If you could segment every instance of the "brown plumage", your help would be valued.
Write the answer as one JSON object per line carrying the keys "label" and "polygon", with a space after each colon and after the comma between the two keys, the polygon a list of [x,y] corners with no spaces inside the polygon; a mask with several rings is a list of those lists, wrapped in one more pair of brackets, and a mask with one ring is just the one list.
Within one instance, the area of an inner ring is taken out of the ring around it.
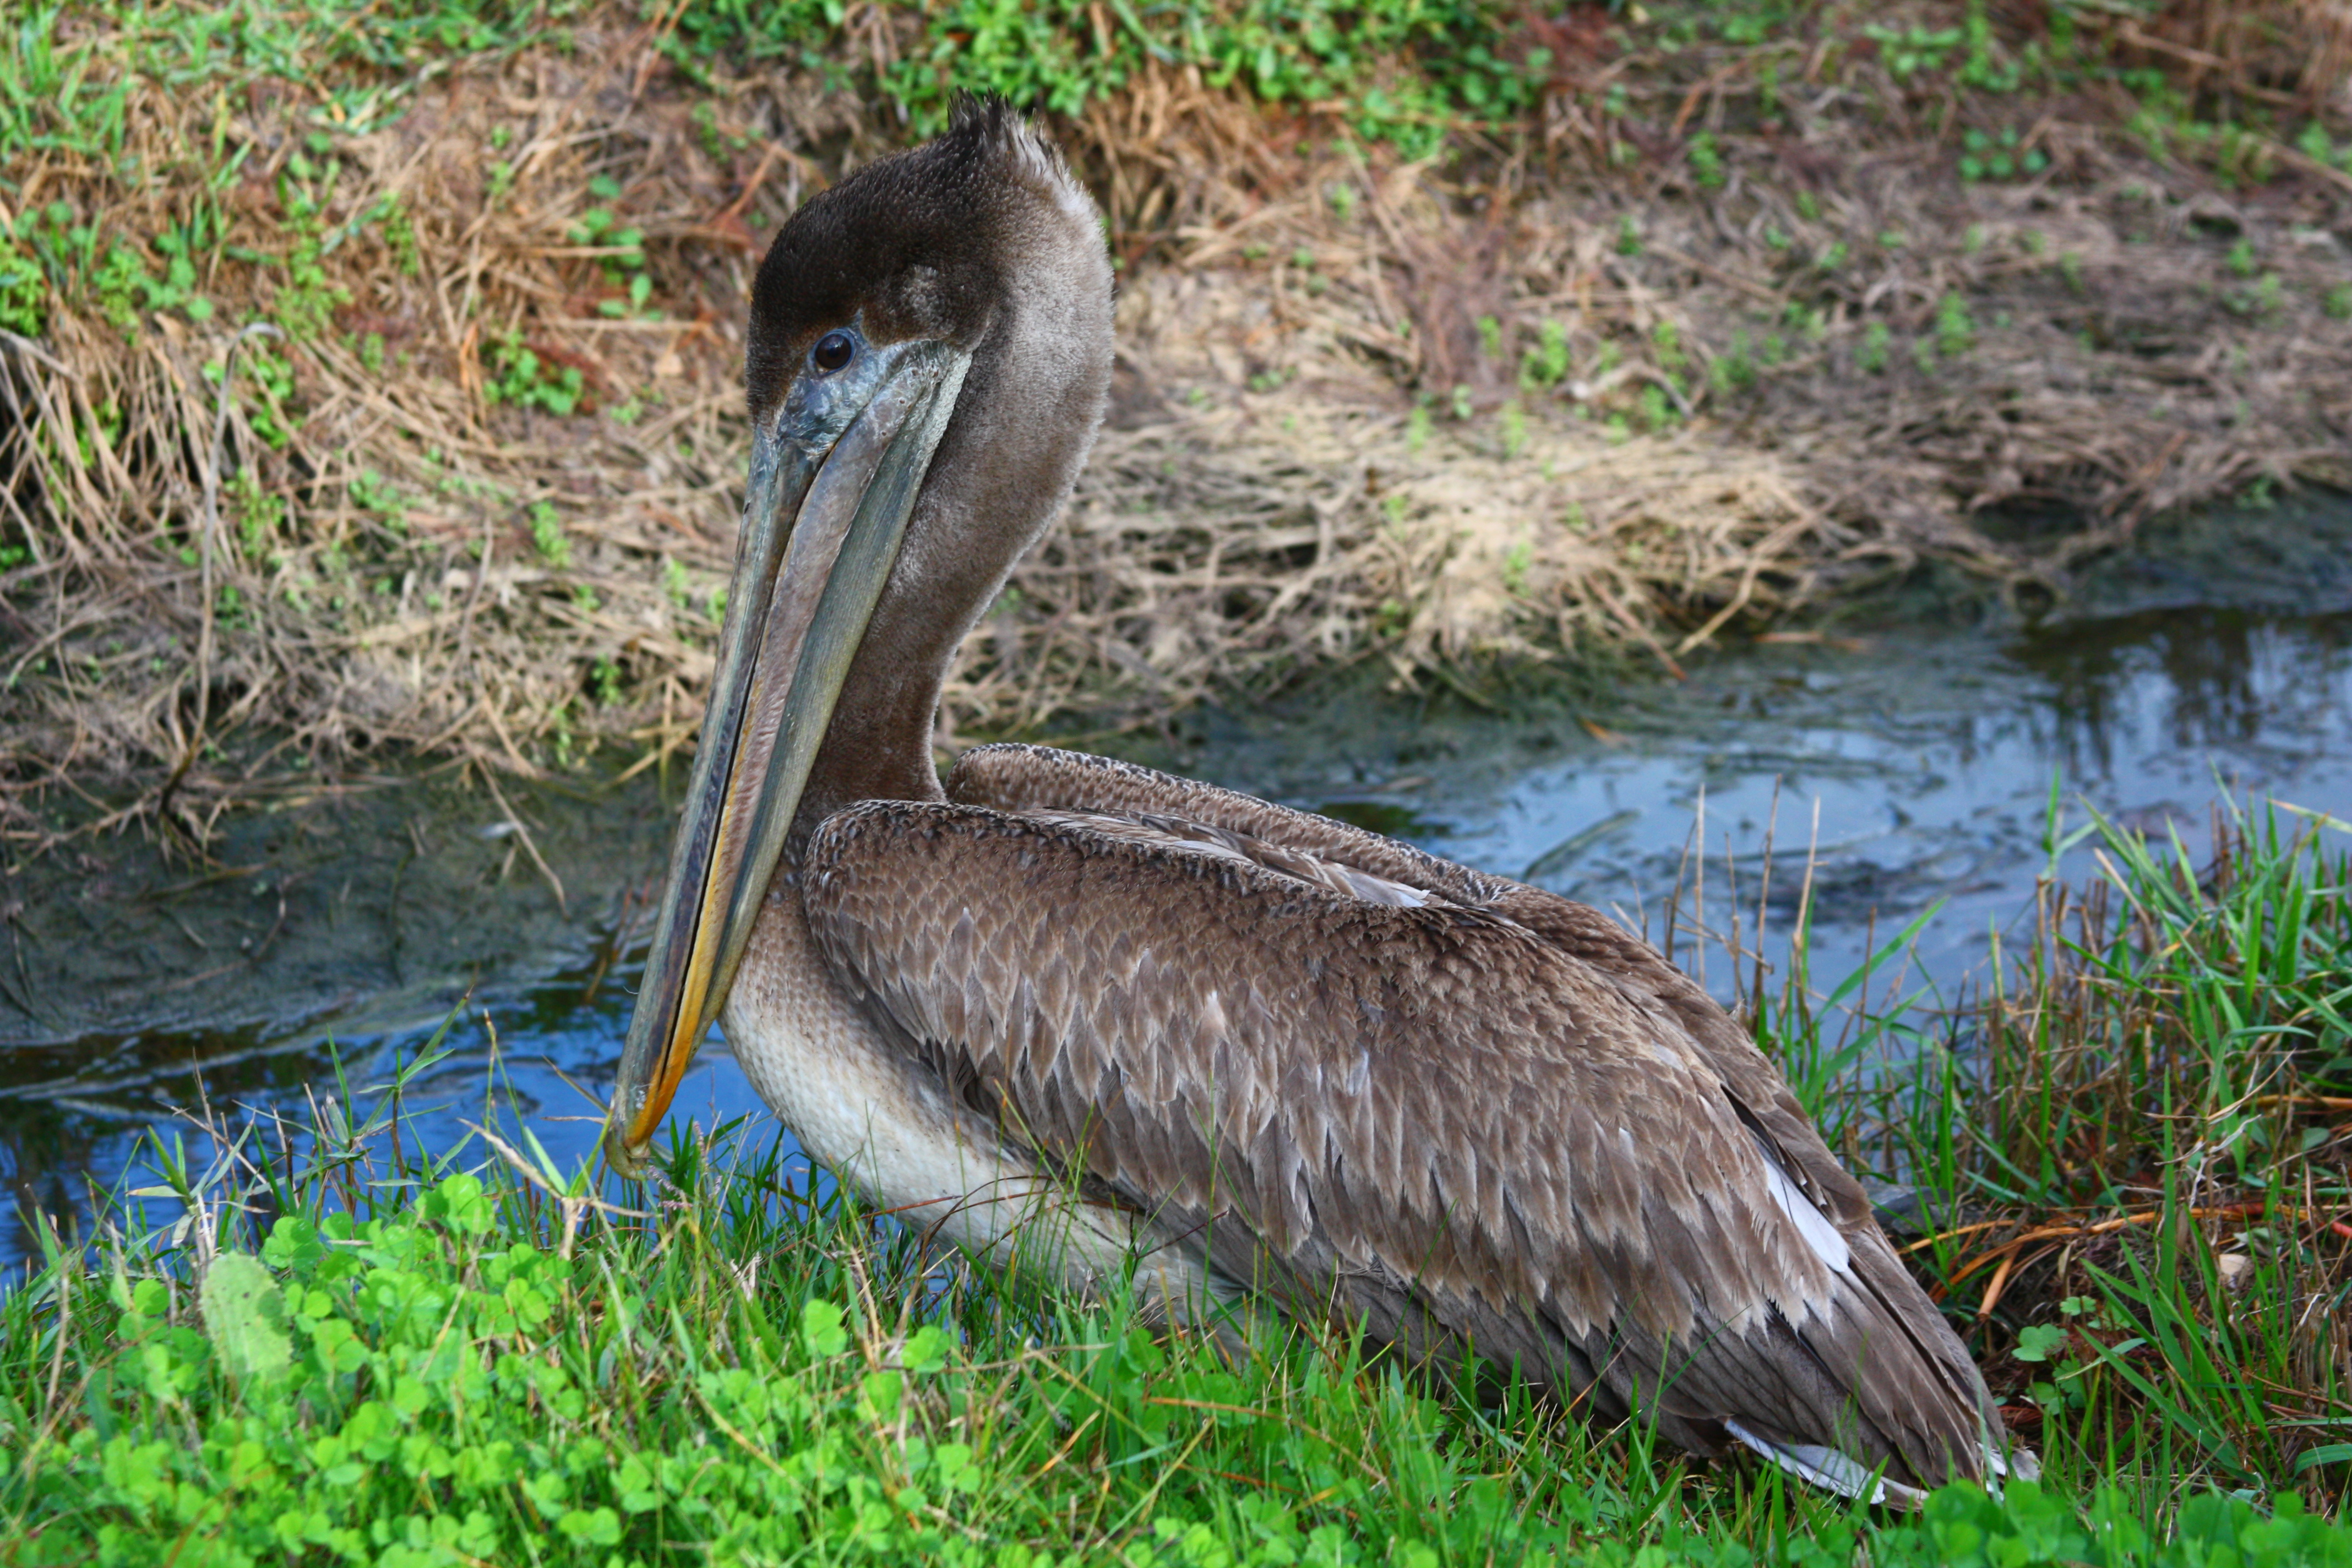
{"label": "brown plumage", "polygon": [[[1706,1455],[1743,1445],[1819,1483],[1904,1502],[1955,1476],[1996,1480],[2011,1460],[1981,1379],[1771,1065],[1713,1001],[1647,946],[1594,910],[1338,823],[1132,766],[1027,746],[970,752],[941,791],[929,763],[929,724],[949,654],[1064,496],[1099,416],[1108,363],[1108,276],[1088,205],[1045,144],[1001,108],[978,108],[932,147],[872,166],[794,217],[763,267],[752,320],[751,405],[764,440],[714,703],[607,1142],[620,1165],[635,1162],[704,1024],[720,1002],[735,1054],[814,1157],[983,1257],[1088,1285],[1133,1258],[1160,1309],[1198,1317],[1242,1298],[1363,1323],[1370,1340],[1444,1365],[1469,1353]],[[841,415],[834,379],[882,391]],[[789,536],[761,531],[767,510],[798,507]]]}

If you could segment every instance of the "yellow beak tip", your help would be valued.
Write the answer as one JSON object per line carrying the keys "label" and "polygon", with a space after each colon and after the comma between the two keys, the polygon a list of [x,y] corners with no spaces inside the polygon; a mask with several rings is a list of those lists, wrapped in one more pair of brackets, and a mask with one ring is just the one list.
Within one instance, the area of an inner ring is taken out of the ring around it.
{"label": "yellow beak tip", "polygon": [[628,1180],[641,1180],[650,1172],[653,1163],[649,1156],[650,1137],[634,1141],[624,1127],[616,1123],[608,1127],[603,1141],[603,1149],[607,1163],[615,1173]]}

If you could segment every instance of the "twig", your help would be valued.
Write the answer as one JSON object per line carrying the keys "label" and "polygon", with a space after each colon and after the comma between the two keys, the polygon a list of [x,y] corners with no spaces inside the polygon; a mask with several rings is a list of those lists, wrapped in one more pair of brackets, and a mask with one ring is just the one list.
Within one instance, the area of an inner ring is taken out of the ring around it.
{"label": "twig", "polygon": [[564,1215],[565,1232],[559,1255],[567,1259],[571,1257],[579,1220],[588,1211],[630,1218],[653,1218],[653,1213],[625,1208],[589,1194],[573,1194],[562,1191],[503,1139],[482,1125],[468,1121],[460,1123],[479,1136],[529,1183],[541,1190],[560,1205]]}
{"label": "twig", "polygon": [[526,824],[507,801],[496,781],[495,772],[485,766],[480,772],[493,796],[529,857],[548,882],[558,900],[560,911],[568,919],[568,903],[563,885],[541,854]]}
{"label": "twig", "polygon": [[482,710],[515,771],[526,778],[544,780],[545,773],[522,755],[502,721],[496,703],[485,698]]}
{"label": "twig", "polygon": [[1778,305],[1785,303],[1785,296],[1780,292],[1755,280],[1739,276],[1668,246],[1653,241],[1645,245],[1646,250],[1672,263],[1686,267],[1717,282],[1745,292],[1763,302]]}
{"label": "twig", "polygon": [[[2261,1202],[2194,1206],[2178,1210],[2153,1209],[2113,1217],[2087,1225],[2039,1226],[1986,1251],[1952,1274],[1947,1283],[1953,1286],[1994,1260],[2012,1258],[2017,1249],[2037,1241],[2055,1239],[2083,1239],[2160,1221],[2168,1212],[2194,1219],[2244,1217],[2275,1212],[2281,1218],[2336,1224],[2324,1219],[2320,1210],[2285,1206],[2275,1211]],[[1978,1222],[1928,1237],[1902,1248],[1905,1253],[1915,1252],[1938,1242],[2017,1222],[2011,1219]],[[2343,1232],[2352,1236],[2352,1226]]]}

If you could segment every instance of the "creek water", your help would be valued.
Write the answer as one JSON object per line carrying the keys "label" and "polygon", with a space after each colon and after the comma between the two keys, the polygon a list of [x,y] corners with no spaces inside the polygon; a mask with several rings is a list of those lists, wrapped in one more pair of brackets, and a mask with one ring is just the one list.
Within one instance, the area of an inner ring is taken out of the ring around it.
{"label": "creek water", "polygon": [[[1727,998],[1732,910],[1775,986],[1801,899],[1809,910],[1813,983],[1830,988],[1913,921],[1930,914],[1885,988],[1955,993],[1983,974],[1995,934],[2022,923],[2039,877],[2083,878],[2095,868],[2087,846],[2053,854],[2051,803],[2077,825],[2091,812],[2202,848],[2214,808],[2264,810],[2272,800],[2352,820],[2352,505],[2340,500],[2179,524],[2097,573],[2098,590],[2035,626],[1942,628],[1896,622],[1721,653],[1584,712],[1556,704],[1513,715],[1359,688],[1298,695],[1259,712],[1200,711],[1129,755],[1409,839],[1449,858],[1548,885],[1660,938],[1674,908],[1677,957]],[[239,1125],[252,1108],[362,1121],[391,1074],[446,1025],[446,1056],[407,1086],[399,1132],[413,1147],[451,1148],[486,1124],[570,1167],[591,1153],[620,1045],[679,783],[649,770],[625,784],[503,784],[501,797],[438,779],[353,777],[295,789],[230,822],[205,860],[170,859],[141,841],[100,839],[16,867],[0,882],[0,1282],[36,1254],[33,1215],[86,1235],[94,1194],[155,1185],[155,1137],[184,1142],[193,1174],[221,1156],[196,1121]],[[715,1037],[677,1096],[674,1115],[760,1127],[767,1113]],[[159,1198],[145,1212],[160,1225],[178,1210]]]}

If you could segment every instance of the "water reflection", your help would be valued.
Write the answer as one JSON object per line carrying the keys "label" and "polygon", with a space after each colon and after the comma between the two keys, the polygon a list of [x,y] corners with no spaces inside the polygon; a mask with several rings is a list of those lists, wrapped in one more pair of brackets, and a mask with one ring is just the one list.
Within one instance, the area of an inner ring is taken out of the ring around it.
{"label": "water reflection", "polygon": [[2051,755],[2074,775],[2101,780],[2130,770],[2129,752],[2159,744],[2241,762],[2293,763],[2309,737],[2326,735],[2344,719],[2342,671],[2352,639],[2352,616],[2321,616],[2285,621],[2232,609],[2182,608],[2150,611],[2020,643],[2017,662],[2047,681]]}
{"label": "water reflection", "polygon": [[[2211,803],[2236,791],[2352,816],[2352,615],[2272,616],[2232,609],[2141,611],[2011,639],[1884,634],[1857,644],[1763,647],[1725,658],[1598,721],[1571,714],[1517,723],[1391,702],[1323,700],[1293,714],[1198,715],[1160,763],[1412,839],[1472,865],[1542,882],[1661,937],[1670,905],[1680,922],[1724,927],[1735,898],[1749,939],[1761,907],[1768,963],[1777,967],[1801,900],[1815,925],[1814,976],[1833,984],[1903,921],[1943,900],[1918,949],[1927,976],[1947,988],[1964,981],[2053,862],[2043,829],[2054,776],[2069,804],[2200,843]],[[421,848],[448,846],[440,907],[362,921],[336,914],[333,875],[312,875],[318,931],[289,927],[279,940],[293,963],[410,920],[400,1006],[387,1010],[302,980],[286,981],[290,1012],[211,1032],[155,1025],[58,1041],[40,1020],[71,1013],[70,997],[19,995],[0,1019],[0,1167],[14,1199],[0,1220],[0,1265],[29,1256],[37,1211],[68,1233],[86,1226],[91,1190],[121,1187],[142,1129],[174,1136],[173,1108],[299,1105],[324,1094],[356,1121],[395,1060],[411,1058],[451,1004],[473,990],[447,1036],[453,1053],[415,1090],[403,1130],[436,1147],[452,1147],[474,1122],[530,1130],[560,1163],[587,1157],[625,1022],[645,886],[659,868],[665,808],[651,790],[595,807],[625,829],[591,833],[542,800],[541,846],[572,891],[567,930],[468,963],[420,958],[435,935],[458,954],[481,940],[430,922],[503,929],[499,899],[552,900],[499,870],[509,847],[454,820],[400,828]],[[677,1099],[678,1112],[709,1122],[764,1112],[721,1046],[707,1051]],[[1730,989],[1724,953],[1700,948],[1714,989]],[[2062,876],[2090,872],[2086,850],[2059,859]],[[333,1028],[343,1078],[320,1046]]]}
{"label": "water reflection", "polygon": [[[13,1200],[0,1215],[0,1289],[39,1248],[40,1226],[63,1237],[88,1237],[93,1194],[155,1188],[128,1206],[151,1231],[176,1222],[181,1205],[160,1191],[165,1164],[203,1174],[230,1154],[207,1129],[228,1128],[231,1143],[257,1120],[263,1127],[236,1160],[283,1159],[308,1148],[308,1129],[362,1128],[386,1105],[392,1078],[431,1047],[436,1060],[405,1081],[397,1131],[409,1149],[449,1150],[470,1139],[467,1165],[493,1157],[475,1130],[485,1129],[526,1152],[534,1139],[566,1171],[592,1153],[602,1119],[597,1101],[615,1067],[631,997],[614,985],[583,1004],[581,974],[562,974],[467,1005],[437,1028],[323,1043],[316,1033],[273,1038],[257,1030],[193,1041],[176,1059],[119,1074],[97,1095],[75,1094],[70,1071],[0,1082],[0,1169]],[[713,1041],[679,1087],[680,1113],[705,1126],[767,1114],[719,1040]],[[12,1076],[26,1064],[13,1055],[5,1064]]]}

